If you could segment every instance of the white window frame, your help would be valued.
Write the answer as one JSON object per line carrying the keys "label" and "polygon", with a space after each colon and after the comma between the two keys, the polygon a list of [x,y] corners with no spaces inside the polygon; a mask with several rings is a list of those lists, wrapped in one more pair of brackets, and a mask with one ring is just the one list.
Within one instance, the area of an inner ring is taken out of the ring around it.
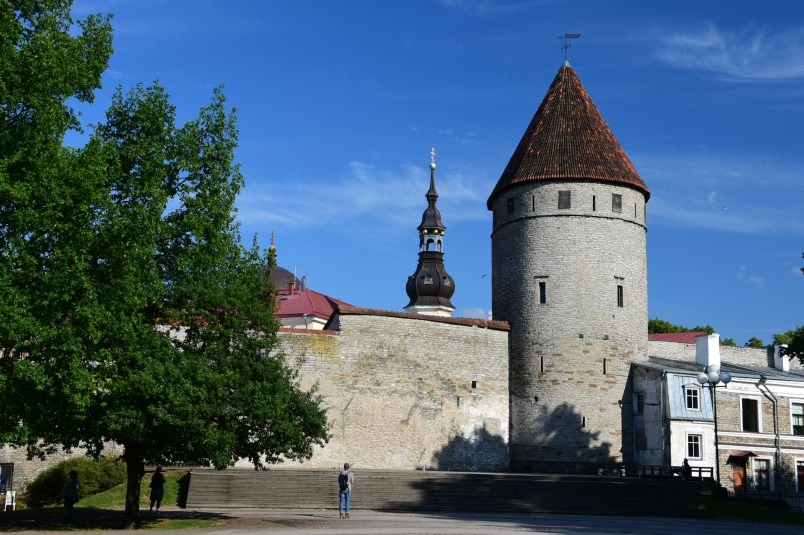
{"label": "white window frame", "polygon": [[755,433],[752,431],[745,431],[744,427],[743,416],[742,403],[743,405],[743,399],[749,399],[753,400],[757,402],[757,411],[758,429],[757,433],[762,434],[763,430],[762,411],[763,413],[762,401],[759,396],[742,396],[741,394],[740,399],[739,409],[740,419],[740,431],[747,433]]}
{"label": "white window frame", "polygon": [[752,478],[751,482],[754,490],[759,490],[759,484],[756,466],[756,461],[760,460],[764,461],[768,461],[768,468],[769,487],[768,491],[775,491],[775,487],[774,466],[773,457],[759,456],[751,458],[752,466]]}
{"label": "white window frame", "polygon": [[798,464],[800,463],[804,464],[804,458],[800,457],[795,457],[791,460],[793,460],[793,465],[795,480],[795,488],[794,492],[804,495],[804,491],[799,492],[798,489],[799,489]]}
{"label": "white window frame", "polygon": [[[686,410],[695,411],[701,412],[702,398],[702,388],[688,384],[684,386],[684,394],[685,406]],[[695,391],[697,396],[697,408],[690,408],[688,402],[687,393],[688,389],[690,391]]]}
{"label": "white window frame", "polygon": [[[695,431],[694,432],[688,431],[685,434],[685,457],[691,460],[704,460],[705,455],[704,448],[704,443],[705,435],[703,431]],[[690,436],[695,436],[699,437],[699,457],[693,457],[689,455]]]}
{"label": "white window frame", "polygon": [[[804,399],[790,398],[789,401],[789,410],[790,432],[791,436],[794,435],[793,425],[793,405],[796,404],[804,405]],[[800,436],[804,437],[804,435],[795,435],[796,436]]]}

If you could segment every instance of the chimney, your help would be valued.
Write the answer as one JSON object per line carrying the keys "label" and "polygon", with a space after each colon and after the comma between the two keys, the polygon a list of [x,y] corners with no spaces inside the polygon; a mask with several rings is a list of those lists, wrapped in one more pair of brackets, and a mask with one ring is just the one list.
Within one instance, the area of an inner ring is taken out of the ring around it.
{"label": "chimney", "polygon": [[295,281],[291,281],[288,288],[290,296],[293,296],[295,292]]}
{"label": "chimney", "polygon": [[488,321],[492,321],[492,312],[493,311],[489,310],[487,315],[488,319]]}
{"label": "chimney", "polygon": [[782,349],[788,347],[788,344],[782,344],[778,345],[774,345],[774,361],[776,369],[782,371],[789,371],[790,367],[790,359],[782,355]]}
{"label": "chimney", "polygon": [[696,363],[703,366],[708,366],[712,365],[716,366],[720,366],[720,343],[719,334],[715,333],[710,335],[701,335],[696,337]]}

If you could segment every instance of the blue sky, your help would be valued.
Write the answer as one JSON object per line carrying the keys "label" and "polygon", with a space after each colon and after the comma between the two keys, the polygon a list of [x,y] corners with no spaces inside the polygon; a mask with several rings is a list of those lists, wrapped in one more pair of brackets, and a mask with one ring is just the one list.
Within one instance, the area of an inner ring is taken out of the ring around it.
{"label": "blue sky", "polygon": [[405,283],[417,266],[417,226],[426,203],[430,146],[437,148],[439,205],[446,225],[445,264],[456,283],[456,316],[481,316],[490,306],[490,215],[484,204],[564,58],[558,37],[566,30],[582,34],[569,51],[570,62],[652,193],[648,208],[649,315],[685,325],[709,324],[741,344],[754,335],[768,343],[774,334],[804,324],[804,258],[804,146],[804,3],[791,1],[499,0],[230,1],[208,0],[107,0],[75,2],[74,18],[97,12],[114,12],[115,52],[94,106],[83,109],[86,122],[100,121],[115,87],[159,80],[172,96],[181,120],[190,120],[211,97],[212,87],[224,82],[228,102],[239,110],[240,146],[237,155],[247,182],[237,205],[245,243],[256,233],[265,248],[276,230],[279,264],[309,278],[311,288],[359,306],[401,311],[406,304]]}

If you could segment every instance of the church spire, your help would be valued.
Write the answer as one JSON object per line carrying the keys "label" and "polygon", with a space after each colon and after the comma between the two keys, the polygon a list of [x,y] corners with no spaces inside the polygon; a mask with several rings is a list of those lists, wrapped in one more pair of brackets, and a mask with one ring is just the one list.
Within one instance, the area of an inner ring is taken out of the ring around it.
{"label": "church spire", "polygon": [[426,196],[428,205],[422,216],[422,221],[417,228],[419,232],[419,262],[415,273],[407,279],[406,291],[411,301],[404,309],[408,312],[444,316],[450,316],[455,309],[450,300],[455,290],[454,282],[445,270],[443,259],[444,236],[446,228],[441,219],[441,215],[436,206],[438,195],[435,184],[435,149],[431,148],[430,186]]}

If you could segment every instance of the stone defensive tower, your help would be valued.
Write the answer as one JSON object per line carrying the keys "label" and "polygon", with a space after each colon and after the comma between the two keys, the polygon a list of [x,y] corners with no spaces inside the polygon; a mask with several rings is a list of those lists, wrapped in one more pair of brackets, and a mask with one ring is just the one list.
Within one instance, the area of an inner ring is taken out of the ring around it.
{"label": "stone defensive tower", "polygon": [[445,269],[443,252],[445,228],[440,213],[436,206],[438,195],[435,185],[435,148],[431,151],[430,176],[430,186],[426,195],[428,206],[423,213],[421,222],[417,229],[419,233],[419,260],[415,273],[407,278],[406,291],[410,301],[405,308],[405,312],[449,317],[455,309],[450,300],[455,291],[455,284]]}
{"label": "stone defensive tower", "polygon": [[632,360],[647,357],[647,328],[646,203],[651,195],[568,62],[564,62],[486,204],[493,213],[492,250],[492,303],[494,319],[510,323],[510,433],[512,470],[577,471],[595,464],[629,461],[633,445],[629,430],[633,404],[628,372]]}

